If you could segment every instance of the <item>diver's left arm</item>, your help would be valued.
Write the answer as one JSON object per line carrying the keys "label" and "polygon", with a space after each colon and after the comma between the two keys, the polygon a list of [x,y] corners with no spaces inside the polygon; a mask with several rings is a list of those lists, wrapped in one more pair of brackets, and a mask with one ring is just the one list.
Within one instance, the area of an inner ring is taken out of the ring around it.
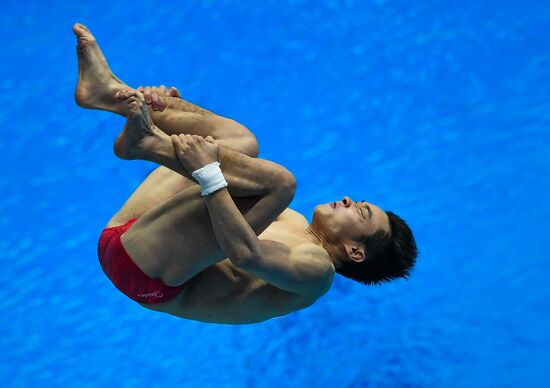
{"label": "diver's left arm", "polygon": [[292,248],[280,242],[268,240],[260,240],[258,254],[249,260],[240,263],[239,267],[258,276],[274,286],[281,289],[299,294],[308,298],[313,301],[319,298],[330,289],[334,274],[334,267],[331,262],[326,251],[317,245],[309,243]]}
{"label": "diver's left arm", "polygon": [[[332,265],[328,257],[323,259],[322,254],[328,255],[323,249],[313,244],[306,244],[292,249],[286,245],[275,241],[259,240],[256,234],[236,205],[227,188],[222,188],[203,197],[205,201],[217,242],[234,265],[257,275],[276,287],[315,299],[328,290],[334,273]],[[218,149],[216,145],[207,143],[200,137],[188,137],[180,136],[181,142],[175,138],[174,143],[178,157],[188,171],[195,171],[218,158]],[[275,184],[270,185],[271,189],[261,197],[254,205],[260,215],[271,210],[273,203],[286,206],[293,197],[295,186],[295,178],[289,173],[273,174],[271,178]]]}
{"label": "diver's left arm", "polygon": [[[316,299],[330,289],[334,272],[326,251],[314,244],[304,244],[292,249],[288,246],[279,242],[259,239],[238,209],[225,187],[205,197],[207,208],[218,243],[228,257],[235,266],[249,272],[253,273],[267,282],[278,288]],[[259,200],[266,200],[266,206],[271,201],[279,200],[274,196],[266,196]],[[255,206],[261,205],[259,201]]]}
{"label": "diver's left arm", "polygon": [[[275,241],[259,239],[238,209],[226,188],[209,195],[205,199],[215,235],[218,243],[233,264],[237,267],[254,274],[276,287],[288,291],[293,292],[312,299],[316,299],[328,291],[332,282],[334,270],[326,251],[314,244],[304,244],[292,249],[285,244]],[[274,197],[267,196],[262,198],[268,201],[278,200]]]}

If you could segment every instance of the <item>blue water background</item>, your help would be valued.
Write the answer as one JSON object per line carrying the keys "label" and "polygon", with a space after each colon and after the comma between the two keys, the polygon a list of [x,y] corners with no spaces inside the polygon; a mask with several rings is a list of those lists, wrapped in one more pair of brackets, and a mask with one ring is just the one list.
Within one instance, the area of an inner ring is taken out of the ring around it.
{"label": "blue water background", "polygon": [[[235,387],[550,387],[550,294],[548,241],[550,237],[550,3],[546,1],[380,1],[294,1],[74,2],[54,1],[0,2],[0,160],[4,170],[0,177],[0,385],[10,387],[122,386]],[[373,202],[404,217],[414,229],[421,254],[412,278],[380,287],[365,287],[337,276],[332,290],[309,309],[259,324],[244,326],[213,325],[183,320],[143,309],[119,293],[100,270],[96,254],[97,239],[104,224],[155,165],[147,162],[118,160],[112,153],[112,143],[125,120],[107,112],[81,110],[72,100],[78,72],[71,25],[78,20],[88,25],[97,37],[114,72],[130,85],[166,84],[177,86],[188,100],[246,124],[260,139],[261,156],[286,166],[296,175],[299,186],[291,207],[310,217],[315,204],[338,200],[344,195]]]}

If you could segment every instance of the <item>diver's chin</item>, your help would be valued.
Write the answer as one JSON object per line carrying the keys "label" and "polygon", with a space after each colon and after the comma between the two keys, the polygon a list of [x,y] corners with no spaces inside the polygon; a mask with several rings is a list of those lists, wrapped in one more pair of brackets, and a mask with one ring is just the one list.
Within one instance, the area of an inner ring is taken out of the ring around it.
{"label": "diver's chin", "polygon": [[320,204],[316,206],[315,207],[313,211],[313,217],[318,216],[326,212],[327,208],[327,205],[325,204]]}
{"label": "diver's chin", "polygon": [[334,209],[331,208],[330,204],[320,204],[315,207],[313,212],[312,219],[312,224],[314,224],[318,225],[323,224],[326,222],[327,218],[329,218],[331,213]]}

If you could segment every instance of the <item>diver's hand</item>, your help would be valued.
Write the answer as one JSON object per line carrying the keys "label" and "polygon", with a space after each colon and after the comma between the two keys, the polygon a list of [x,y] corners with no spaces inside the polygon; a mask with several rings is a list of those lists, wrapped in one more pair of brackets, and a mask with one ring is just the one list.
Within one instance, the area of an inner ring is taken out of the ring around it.
{"label": "diver's hand", "polygon": [[179,91],[173,86],[168,90],[164,84],[158,87],[154,86],[148,86],[144,87],[140,86],[136,89],[144,95],[146,103],[151,106],[154,111],[162,111],[166,108],[167,104],[166,97],[172,97],[181,98]]}
{"label": "diver's hand", "polygon": [[218,161],[219,153],[219,147],[211,136],[204,138],[198,135],[180,134],[178,135],[171,135],[171,139],[175,149],[177,157],[189,174],[208,164]]}

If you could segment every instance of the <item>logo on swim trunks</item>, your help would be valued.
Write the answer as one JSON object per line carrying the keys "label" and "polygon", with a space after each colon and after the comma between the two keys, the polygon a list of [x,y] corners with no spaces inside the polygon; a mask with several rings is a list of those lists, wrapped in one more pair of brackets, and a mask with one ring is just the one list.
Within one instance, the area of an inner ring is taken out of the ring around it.
{"label": "logo on swim trunks", "polygon": [[138,297],[152,297],[161,298],[163,296],[162,292],[161,292],[157,290],[153,292],[144,294],[137,294]]}

